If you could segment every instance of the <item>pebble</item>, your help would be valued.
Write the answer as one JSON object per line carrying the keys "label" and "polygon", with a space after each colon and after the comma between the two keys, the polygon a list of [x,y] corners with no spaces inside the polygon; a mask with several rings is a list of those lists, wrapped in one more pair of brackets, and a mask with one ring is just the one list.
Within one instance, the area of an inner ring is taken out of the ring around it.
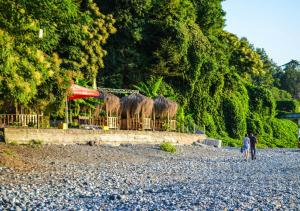
{"label": "pebble", "polygon": [[[63,147],[53,146],[45,146],[45,150],[52,150],[53,156],[40,161],[46,166],[52,166],[56,170],[43,170],[25,173],[0,167],[0,210],[95,210],[212,210],[219,210],[250,209],[259,210],[282,209],[298,209],[300,202],[299,194],[300,190],[300,151],[288,149],[270,149],[258,150],[257,160],[244,162],[238,148],[225,148],[219,149],[200,146],[178,146],[178,153],[172,154],[159,150],[157,146],[145,145],[123,145],[118,147],[102,146],[67,145]],[[72,154],[77,154],[73,158]]]}

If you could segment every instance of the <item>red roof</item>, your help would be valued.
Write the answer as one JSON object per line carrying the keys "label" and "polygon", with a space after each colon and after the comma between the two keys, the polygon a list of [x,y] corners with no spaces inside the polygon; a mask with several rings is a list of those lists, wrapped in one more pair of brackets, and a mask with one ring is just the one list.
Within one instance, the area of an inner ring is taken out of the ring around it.
{"label": "red roof", "polygon": [[85,98],[94,97],[98,97],[100,96],[100,92],[98,90],[90,89],[74,84],[71,84],[71,86],[69,90],[71,94],[72,95],[68,96],[68,100],[72,100]]}

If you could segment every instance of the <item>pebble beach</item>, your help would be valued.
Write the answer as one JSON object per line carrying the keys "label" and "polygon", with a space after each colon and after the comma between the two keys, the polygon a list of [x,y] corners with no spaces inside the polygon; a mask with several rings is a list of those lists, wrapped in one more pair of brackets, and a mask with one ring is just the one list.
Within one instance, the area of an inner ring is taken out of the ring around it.
{"label": "pebble beach", "polygon": [[258,150],[257,160],[243,161],[238,148],[216,148],[203,145],[197,146],[177,146],[177,152],[173,154],[162,151],[155,145],[132,145],[112,146],[98,145],[94,146],[82,145],[46,145],[35,148],[24,146],[13,146],[10,150],[12,155],[19,159],[23,166],[18,163],[17,168],[12,168],[6,165],[0,167],[0,210],[100,210],[207,210],[233,210],[256,209],[270,210],[279,209],[300,210],[300,151],[296,149],[266,149]]}

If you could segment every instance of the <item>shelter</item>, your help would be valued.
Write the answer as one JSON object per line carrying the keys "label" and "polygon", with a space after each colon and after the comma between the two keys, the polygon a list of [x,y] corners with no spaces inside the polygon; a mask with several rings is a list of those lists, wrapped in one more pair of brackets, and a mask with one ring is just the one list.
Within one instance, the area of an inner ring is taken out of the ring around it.
{"label": "shelter", "polygon": [[125,128],[123,122],[123,128],[130,129],[151,129],[151,117],[150,119],[152,112],[154,103],[152,99],[138,93],[133,93],[132,95],[126,96],[121,99],[121,116],[126,118],[126,124]]}
{"label": "shelter", "polygon": [[[176,115],[178,107],[178,105],[177,103],[166,98],[162,96],[158,96],[154,101],[154,106],[153,117],[155,128],[161,128],[164,126],[158,124],[166,124],[167,127],[171,130],[176,130],[176,120],[173,119]],[[156,122],[156,118],[157,116],[160,120],[167,119],[167,122]]]}
{"label": "shelter", "polygon": [[[73,83],[72,81],[69,89],[68,90],[68,95],[66,99],[66,112],[65,110],[66,116],[66,121],[67,125],[69,123],[68,106],[68,101],[73,100],[86,98],[95,97],[100,97],[100,92],[97,90],[86,88]],[[84,117],[86,118],[85,121],[90,122],[91,122],[90,118],[88,118]]]}
{"label": "shelter", "polygon": [[112,129],[116,129],[119,128],[119,115],[120,105],[120,101],[119,97],[109,93],[108,93],[104,95],[104,101],[107,118],[107,126]]}
{"label": "shelter", "polygon": [[68,96],[68,100],[72,100],[85,98],[94,97],[98,97],[100,96],[100,92],[98,90],[90,89],[72,83],[71,86],[68,91],[69,91],[70,95]]}

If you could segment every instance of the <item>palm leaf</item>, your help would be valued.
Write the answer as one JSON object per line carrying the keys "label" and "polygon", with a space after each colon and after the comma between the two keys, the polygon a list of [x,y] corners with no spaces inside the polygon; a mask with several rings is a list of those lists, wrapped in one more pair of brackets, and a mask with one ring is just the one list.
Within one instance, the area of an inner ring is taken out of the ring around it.
{"label": "palm leaf", "polygon": [[147,84],[143,83],[145,82],[141,82],[137,85],[134,85],[134,89],[135,88],[139,91],[147,96],[151,97],[151,92],[150,92],[148,87]]}
{"label": "palm leaf", "polygon": [[159,96],[158,95],[158,93],[157,93],[160,88],[161,85],[163,80],[163,77],[160,77],[154,84],[152,89],[152,93],[153,97]]}

